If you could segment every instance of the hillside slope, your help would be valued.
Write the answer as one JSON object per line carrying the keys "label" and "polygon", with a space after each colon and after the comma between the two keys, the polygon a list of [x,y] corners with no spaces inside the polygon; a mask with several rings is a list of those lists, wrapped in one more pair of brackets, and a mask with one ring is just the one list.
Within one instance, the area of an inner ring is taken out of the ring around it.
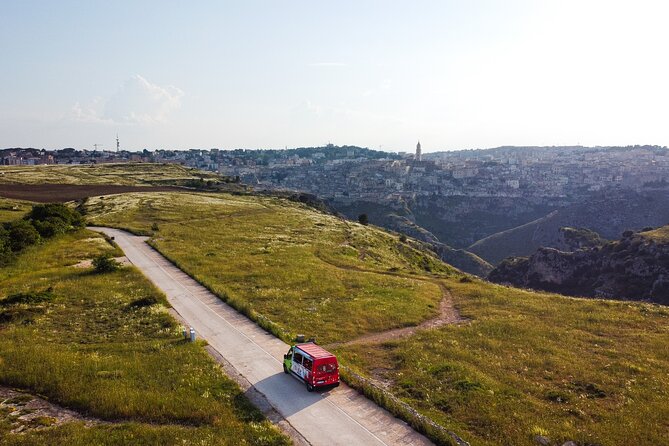
{"label": "hillside slope", "polygon": [[337,210],[342,210],[350,219],[357,219],[355,208],[366,214],[372,223],[393,231],[400,233],[424,242],[428,245],[431,250],[439,256],[441,260],[465,272],[484,278],[494,267],[478,256],[463,249],[457,249],[439,241],[437,236],[415,222],[415,217],[407,205],[398,203],[399,207],[395,209],[377,203],[366,203],[362,205],[337,207]]}
{"label": "hillside slope", "polygon": [[[299,332],[334,346],[348,378],[353,371],[364,378],[356,381],[376,401],[402,413],[393,397],[476,446],[507,444],[536,446],[534,437],[541,434],[556,443],[657,445],[668,436],[669,360],[665,348],[669,340],[669,313],[665,308],[646,304],[575,298],[524,291],[470,278],[443,264],[434,256],[405,244],[396,236],[371,226],[347,222],[300,204],[278,198],[194,193],[149,193],[90,199],[86,206],[92,222],[131,229],[151,236],[150,243],[209,289],[287,341]],[[449,303],[458,316],[448,323],[435,326],[425,323],[438,317],[442,301]],[[436,442],[451,444],[439,429],[428,432]],[[406,333],[388,340],[383,333]]]}
{"label": "hillside slope", "polygon": [[491,281],[523,287],[556,292],[569,295],[637,300],[644,300],[669,305],[669,225],[653,231],[637,233],[626,232],[621,240],[609,243],[600,248],[580,249],[573,252],[565,252],[550,248],[541,248],[528,257],[519,257],[507,259],[488,275]]}
{"label": "hillside slope", "polygon": [[[0,445],[78,446],[126,444],[168,446],[188,444],[211,445],[286,445],[290,442],[250,404],[243,392],[208,355],[202,343],[183,342],[177,322],[168,314],[164,297],[134,266],[102,274],[93,273],[90,260],[101,254],[120,255],[119,251],[97,233],[80,229],[25,249],[11,265],[0,268],[0,419]],[[31,404],[38,394],[56,409],[40,417]],[[6,399],[2,397],[3,386],[22,390],[20,396]]]}
{"label": "hillside slope", "polygon": [[585,202],[558,209],[538,219],[515,228],[494,234],[476,242],[466,249],[495,265],[507,257],[518,256],[528,256],[541,247],[560,248],[560,228],[568,227],[589,229],[608,239],[617,239],[626,229],[639,230],[647,226],[656,227],[669,223],[669,196],[664,192],[647,191],[642,193],[627,190],[623,191],[609,191],[595,196]]}

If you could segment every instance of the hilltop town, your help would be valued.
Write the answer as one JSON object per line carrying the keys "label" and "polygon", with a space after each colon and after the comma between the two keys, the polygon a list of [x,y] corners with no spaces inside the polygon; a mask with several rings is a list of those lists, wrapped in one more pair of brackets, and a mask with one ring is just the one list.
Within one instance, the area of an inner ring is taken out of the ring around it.
{"label": "hilltop town", "polygon": [[469,150],[420,154],[383,152],[352,146],[328,146],[324,147],[283,150],[249,150],[194,149],[179,151],[161,150],[136,152],[63,149],[53,151],[30,149],[5,149],[0,152],[0,165],[68,164],[127,162],[175,163],[221,173],[228,176],[239,176],[243,182],[259,188],[283,188],[313,193],[323,198],[345,203],[359,200],[380,201],[404,198],[414,199],[419,196],[518,197],[545,197],[565,198],[610,187],[638,190],[647,188],[662,189],[669,187],[669,148],[656,146],[605,147],[505,147],[483,150]]}

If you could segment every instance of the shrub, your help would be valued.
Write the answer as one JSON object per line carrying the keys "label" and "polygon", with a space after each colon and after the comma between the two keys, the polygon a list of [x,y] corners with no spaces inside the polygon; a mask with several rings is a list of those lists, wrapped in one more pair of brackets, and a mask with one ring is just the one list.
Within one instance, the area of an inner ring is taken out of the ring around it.
{"label": "shrub", "polygon": [[118,262],[108,254],[104,254],[97,257],[93,260],[92,264],[96,273],[104,273],[116,271],[120,267],[120,263]]}
{"label": "shrub", "polygon": [[358,222],[363,225],[367,225],[368,223],[368,218],[367,214],[360,214],[358,217]]}
{"label": "shrub", "polygon": [[30,304],[39,303],[51,300],[53,297],[52,288],[49,288],[43,291],[37,292],[18,293],[10,295],[7,298],[0,300],[0,306],[5,306],[19,304]]}
{"label": "shrub", "polygon": [[[4,267],[10,263],[14,260],[15,256],[11,249],[10,242],[9,238],[6,232],[2,226],[0,226],[0,267]],[[4,235],[2,234],[4,230]]]}
{"label": "shrub", "polygon": [[407,239],[407,236],[405,234],[401,234],[399,238],[399,241],[403,243],[406,243]]}
{"label": "shrub", "polygon": [[13,252],[17,252],[27,247],[38,243],[40,239],[40,234],[35,228],[35,227],[25,220],[19,220],[7,224],[6,229],[8,234],[10,247]]}
{"label": "shrub", "polygon": [[137,299],[132,302],[131,301],[130,307],[137,308],[148,307],[159,303],[159,301],[157,297],[153,295]]}
{"label": "shrub", "polygon": [[26,215],[25,219],[29,220],[42,237],[51,237],[55,235],[64,233],[83,226],[84,222],[82,215],[79,212],[59,203],[49,203],[51,204],[37,205],[33,206],[32,210]]}
{"label": "shrub", "polygon": [[157,223],[154,222],[151,227],[151,230],[156,232],[159,231],[159,227]]}

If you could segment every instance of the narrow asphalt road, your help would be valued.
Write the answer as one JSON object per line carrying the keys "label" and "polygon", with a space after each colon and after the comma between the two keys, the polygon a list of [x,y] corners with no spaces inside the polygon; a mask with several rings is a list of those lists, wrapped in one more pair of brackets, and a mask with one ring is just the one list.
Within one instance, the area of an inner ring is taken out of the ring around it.
{"label": "narrow asphalt road", "polygon": [[333,391],[308,393],[303,384],[282,371],[282,358],[289,346],[264,330],[226,304],[170,262],[145,242],[146,238],[133,235],[121,230],[97,227],[92,229],[113,237],[128,259],[161,290],[166,294],[171,305],[188,324],[217,351],[268,400],[271,405],[312,445],[430,445],[429,441],[406,424],[344,384]]}

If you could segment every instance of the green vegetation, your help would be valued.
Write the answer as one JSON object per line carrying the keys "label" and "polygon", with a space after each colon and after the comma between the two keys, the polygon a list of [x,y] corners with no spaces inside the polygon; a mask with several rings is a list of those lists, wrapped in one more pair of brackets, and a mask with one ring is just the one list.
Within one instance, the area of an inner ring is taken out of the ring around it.
{"label": "green vegetation", "polygon": [[491,264],[496,265],[508,257],[517,257],[528,256],[544,245],[549,245],[552,243],[543,243],[534,236],[537,232],[537,227],[546,228],[544,232],[550,236],[557,237],[560,226],[558,211],[553,211],[546,216],[522,225],[490,235],[476,242],[467,248],[467,250],[479,256]]}
{"label": "green vegetation", "polygon": [[[337,342],[367,333],[416,324],[436,314],[442,294],[437,284],[415,276],[428,270],[444,276],[454,274],[454,270],[432,257],[399,242],[397,238],[375,228],[347,222],[327,214],[315,212],[305,205],[278,198],[244,196],[166,193],[130,194],[88,200],[87,213],[93,223],[127,228],[136,233],[151,233],[152,224],[159,224],[160,231],[151,242],[162,252],[224,299],[286,340],[290,340],[298,333],[316,336],[322,343]],[[358,271],[354,268],[363,268],[374,272]]]}
{"label": "green vegetation", "polygon": [[[153,223],[161,225],[151,243],[195,278],[266,327],[288,340],[297,332],[316,336],[321,343],[340,342],[336,350],[345,366],[379,384],[375,389],[363,383],[367,394],[384,394],[384,387],[422,413],[475,445],[515,444],[532,446],[534,435],[541,433],[556,441],[573,440],[589,444],[661,444],[669,434],[665,420],[669,418],[669,357],[666,346],[669,341],[669,313],[665,308],[644,304],[577,299],[498,286],[464,276],[432,257],[371,226],[349,223],[284,200],[246,196],[159,193],[127,195],[88,200],[89,217],[95,222],[151,235]],[[435,316],[441,295],[437,283],[447,286],[465,323],[416,332],[412,337],[374,344],[344,344],[362,334],[415,324]],[[396,406],[386,397],[377,398],[393,410]],[[445,444],[449,440],[430,432],[433,439]]]}
{"label": "green vegetation", "polygon": [[117,271],[121,264],[115,260],[111,255],[107,254],[103,254],[94,258],[92,262],[93,268],[96,273],[104,273]]}
{"label": "green vegetation", "polygon": [[31,421],[33,429],[19,434],[10,433],[15,419],[5,410],[0,410],[0,445],[47,445],[132,444],[179,445],[186,444],[288,444],[287,440],[250,404],[236,384],[225,376],[200,344],[182,341],[179,328],[167,312],[165,299],[135,268],[127,268],[105,274],[91,274],[90,270],[74,267],[82,261],[101,255],[117,256],[122,254],[98,234],[83,230],[57,236],[45,243],[27,248],[18,255],[14,263],[0,270],[0,384],[43,396],[53,402],[111,423],[86,425],[82,422],[55,424],[50,417],[38,417]]}
{"label": "green vegetation", "polygon": [[665,307],[598,300],[576,299],[555,295],[528,292],[478,281],[446,281],[463,316],[471,320],[468,324],[444,326],[436,330],[421,331],[411,338],[374,345],[351,345],[337,350],[339,357],[357,371],[387,385],[390,390],[424,414],[476,445],[533,444],[533,432],[540,430],[559,444],[570,439],[583,444],[615,445],[620,444],[650,445],[661,444],[669,433],[665,420],[669,419],[669,357],[666,346],[669,341],[669,312]]}
{"label": "green vegetation", "polygon": [[173,184],[183,181],[193,180],[202,181],[221,179],[217,174],[209,173],[173,164],[129,163],[122,164],[72,165],[5,166],[0,166],[0,183],[41,184],[72,184],[101,185],[105,184],[124,185],[150,185]]}
{"label": "green vegetation", "polygon": [[30,212],[21,219],[0,224],[0,267],[11,263],[19,252],[37,243],[43,238],[48,238],[74,230],[83,226],[83,219],[79,213],[61,204],[49,204],[45,205],[35,205]]}
{"label": "green vegetation", "polygon": [[25,213],[30,209],[32,204],[24,201],[11,199],[0,197],[0,223],[4,223],[22,218]]}

